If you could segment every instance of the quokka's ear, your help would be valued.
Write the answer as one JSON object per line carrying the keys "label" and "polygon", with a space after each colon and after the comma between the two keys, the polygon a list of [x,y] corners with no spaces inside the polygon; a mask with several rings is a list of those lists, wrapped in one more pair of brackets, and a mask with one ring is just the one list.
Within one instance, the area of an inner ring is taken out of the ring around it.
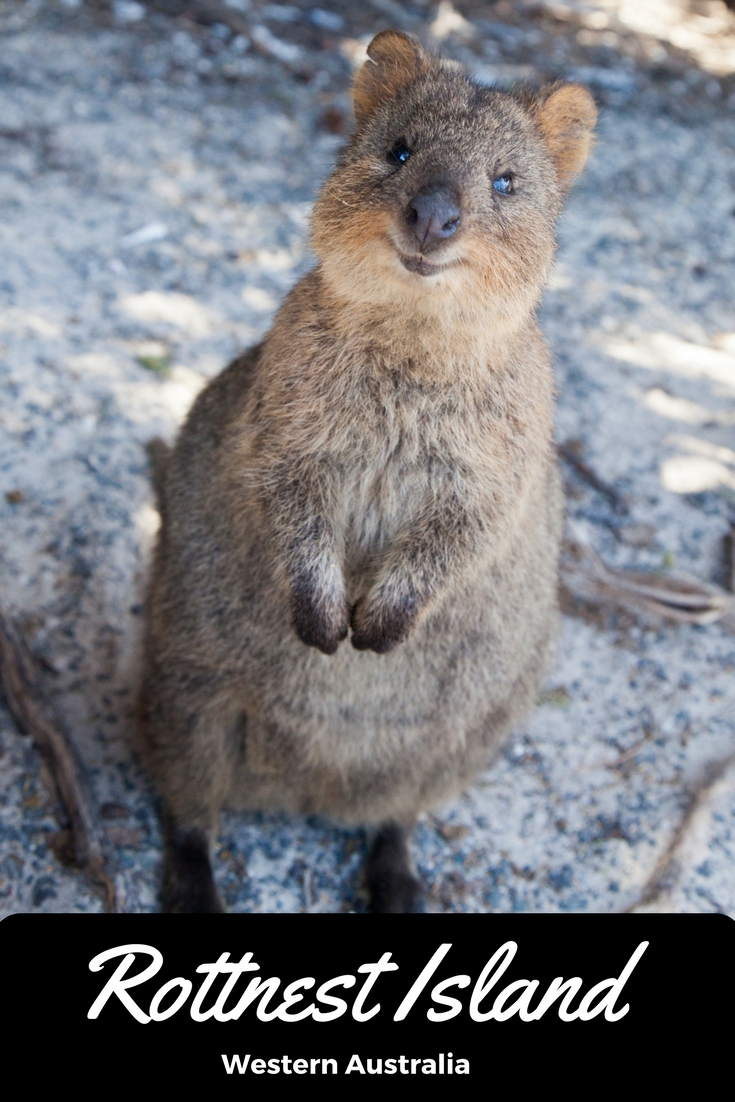
{"label": "quokka's ear", "polygon": [[592,134],[597,118],[597,109],[591,94],[584,86],[574,83],[564,83],[551,86],[540,93],[533,101],[533,109],[549,150],[555,162],[560,181],[564,187],[569,187],[582,170],[588,157],[592,142]]}
{"label": "quokka's ear", "polygon": [[368,60],[358,72],[353,89],[354,110],[358,125],[364,123],[383,100],[393,97],[403,88],[414,80],[427,65],[427,56],[417,41],[405,33],[387,29],[374,37],[367,48]]}

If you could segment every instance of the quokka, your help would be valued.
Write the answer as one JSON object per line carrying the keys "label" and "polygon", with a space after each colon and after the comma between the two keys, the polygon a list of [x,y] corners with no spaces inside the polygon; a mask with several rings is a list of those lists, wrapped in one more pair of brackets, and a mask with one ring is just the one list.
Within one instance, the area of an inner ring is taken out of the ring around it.
{"label": "quokka", "polygon": [[311,235],[318,264],[290,292],[262,343],[241,355],[200,394],[172,450],[155,447],[162,523],[149,592],[140,719],[143,753],[164,801],[166,841],[162,901],[167,912],[216,912],[224,909],[213,882],[209,851],[222,806],[325,815],[374,832],[365,876],[373,912],[418,910],[422,893],[407,850],[413,823],[424,809],[455,794],[492,761],[510,730],[532,705],[550,659],[557,626],[557,564],[564,502],[552,442],[554,385],[548,352],[533,313],[554,258],[556,222],[566,191],[586,162],[597,112],[589,92],[575,83],[511,93],[477,85],[458,64],[430,56],[408,35],[386,30],[373,39],[354,86],[355,130],[315,205]]}

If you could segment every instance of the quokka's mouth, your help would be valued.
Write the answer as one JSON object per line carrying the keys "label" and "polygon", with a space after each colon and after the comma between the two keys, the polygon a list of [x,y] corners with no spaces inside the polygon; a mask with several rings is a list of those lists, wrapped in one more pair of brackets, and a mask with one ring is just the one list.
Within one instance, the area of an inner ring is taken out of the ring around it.
{"label": "quokka's mouth", "polygon": [[436,275],[452,266],[451,263],[442,265],[429,263],[421,256],[410,256],[399,254],[399,259],[406,270],[424,277]]}

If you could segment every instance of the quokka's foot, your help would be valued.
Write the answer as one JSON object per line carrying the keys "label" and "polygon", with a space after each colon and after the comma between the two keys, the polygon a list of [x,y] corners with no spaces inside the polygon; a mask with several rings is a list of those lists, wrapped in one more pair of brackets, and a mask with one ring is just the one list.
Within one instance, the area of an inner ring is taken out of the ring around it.
{"label": "quokka's foot", "polygon": [[370,899],[369,910],[373,913],[415,913],[423,910],[423,892],[420,882],[411,872],[408,848],[408,835],[404,828],[395,823],[386,823],[379,831],[373,842],[366,866],[366,878]]}
{"label": "quokka's foot", "polygon": [[224,913],[225,909],[214,883],[209,856],[209,846],[204,832],[198,829],[184,830],[174,830],[169,831],[164,859],[162,895],[162,910],[166,913]]}

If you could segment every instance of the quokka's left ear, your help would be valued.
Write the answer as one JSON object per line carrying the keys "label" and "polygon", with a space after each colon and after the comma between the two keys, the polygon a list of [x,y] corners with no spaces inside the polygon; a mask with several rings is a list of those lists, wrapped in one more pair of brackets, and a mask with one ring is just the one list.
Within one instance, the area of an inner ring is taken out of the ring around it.
{"label": "quokka's left ear", "polygon": [[592,142],[592,134],[597,118],[597,109],[591,94],[583,85],[575,83],[560,83],[542,90],[532,101],[531,107],[556,166],[560,181],[566,189],[582,171],[588,157]]}

